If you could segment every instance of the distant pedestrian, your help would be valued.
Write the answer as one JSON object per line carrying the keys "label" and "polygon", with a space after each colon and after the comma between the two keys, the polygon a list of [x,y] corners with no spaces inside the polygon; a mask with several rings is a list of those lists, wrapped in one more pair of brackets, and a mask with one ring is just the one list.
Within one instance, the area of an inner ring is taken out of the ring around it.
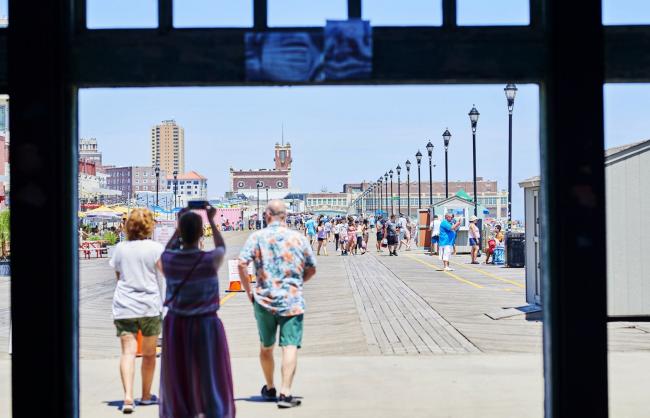
{"label": "distant pedestrian", "polygon": [[376,246],[377,252],[382,252],[381,246],[384,238],[384,225],[383,220],[381,215],[377,218],[376,225]]}
{"label": "distant pedestrian", "polygon": [[438,254],[439,250],[439,244],[440,226],[441,222],[438,215],[434,215],[433,220],[430,225],[431,234],[431,238],[430,255]]}
{"label": "distant pedestrian", "polygon": [[439,240],[439,256],[443,263],[445,271],[453,271],[454,269],[450,267],[450,259],[453,249],[453,245],[455,241],[456,233],[461,223],[461,217],[456,223],[452,223],[453,216],[450,212],[445,215],[445,220],[441,222]]}
{"label": "distant pedestrian", "polygon": [[389,221],[387,222],[385,227],[386,233],[387,244],[390,256],[397,256],[396,248],[398,243],[398,235],[396,218],[394,214],[392,214]]}
{"label": "distant pedestrian", "polygon": [[319,255],[322,247],[324,251],[324,255],[326,256],[328,255],[327,250],[327,233],[323,220],[320,220],[317,229],[317,238],[318,244],[317,251],[317,255]]}
{"label": "distant pedestrian", "polygon": [[140,403],[145,404],[156,403],[157,399],[151,392],[156,360],[156,352],[157,338],[161,331],[162,294],[162,285],[161,278],[158,274],[157,264],[164,250],[161,244],[150,239],[156,222],[151,211],[137,208],[132,210],[125,224],[125,233],[128,240],[118,243],[109,264],[115,270],[117,282],[113,297],[112,310],[115,327],[121,344],[120,373],[124,391],[123,413],[131,413],[134,409],[133,387],[138,330],[142,333],[142,396]]}
{"label": "distant pedestrian", "polygon": [[357,230],[353,216],[348,216],[348,224],[346,232],[347,232],[347,243],[346,254],[350,254],[355,250],[357,241],[356,240]]}
{"label": "distant pedestrian", "polygon": [[201,252],[198,245],[202,230],[202,219],[198,214],[184,209],[179,219],[177,230],[162,256],[161,264],[167,283],[167,293],[165,305],[169,308],[164,320],[160,387],[161,395],[160,418],[194,417],[211,418],[235,418],[235,408],[229,351],[223,324],[217,315],[220,305],[218,271],[225,254],[225,243],[213,219],[216,209],[208,205],[207,210],[215,249]]}
{"label": "distant pedestrian", "polygon": [[469,244],[471,247],[471,264],[479,264],[477,257],[479,249],[480,237],[480,231],[477,225],[476,226],[477,220],[477,216],[471,216],[470,221],[468,233],[469,237]]}
{"label": "distant pedestrian", "polygon": [[[264,400],[277,402],[278,408],[289,408],[301,405],[301,401],[292,395],[292,386],[297,364],[297,350],[301,347],[303,331],[303,317],[305,309],[302,286],[316,274],[316,261],[311,247],[303,236],[281,225],[285,215],[284,202],[277,200],[271,200],[265,212],[269,227],[263,231],[252,234],[246,242],[240,253],[238,266],[240,277],[247,277],[248,264],[252,262],[255,267],[257,281],[253,291],[247,279],[242,281],[243,286],[253,305],[261,344],[260,351],[260,358],[265,380],[261,393]],[[279,345],[282,350],[282,383],[278,394],[274,381],[274,360],[273,353],[279,327]]]}
{"label": "distant pedestrian", "polygon": [[309,245],[313,248],[313,243],[316,238],[316,223],[314,219],[310,217],[305,223],[305,234],[308,238]]}

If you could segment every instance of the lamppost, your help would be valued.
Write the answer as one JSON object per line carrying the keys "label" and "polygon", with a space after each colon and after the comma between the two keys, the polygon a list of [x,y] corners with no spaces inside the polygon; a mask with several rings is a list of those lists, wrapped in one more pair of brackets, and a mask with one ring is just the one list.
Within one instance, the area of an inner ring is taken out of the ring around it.
{"label": "lamppost", "polygon": [[473,104],[473,107],[468,114],[471,122],[472,135],[473,139],[473,177],[474,199],[474,216],[477,216],[477,188],[476,165],[476,131],[478,119],[480,114]]}
{"label": "lamppost", "polygon": [[384,175],[385,193],[385,204],[386,212],[388,212],[389,205],[388,204],[388,174],[387,171]]}
{"label": "lamppost", "polygon": [[445,198],[449,198],[448,183],[448,148],[451,136],[452,136],[448,129],[446,129],[442,136],[443,136],[445,153]]}
{"label": "lamppost", "polygon": [[512,190],[512,121],[514,102],[517,90],[518,90],[515,84],[509,83],[504,89],[507,100],[508,111],[509,115],[509,126],[508,159],[508,190],[507,213],[508,218],[507,231],[511,231],[511,223],[512,225],[511,216]]}
{"label": "lamppost", "polygon": [[421,209],[421,163],[422,155],[419,149],[415,155],[418,168],[418,209]]}
{"label": "lamppost", "polygon": [[390,185],[390,199],[391,215],[394,215],[394,211],[393,194],[393,175],[394,173],[392,169],[390,171],[389,169]]}
{"label": "lamppost", "polygon": [[177,181],[177,177],[178,173],[177,170],[174,170],[173,172],[174,186],[174,208],[177,207],[177,188],[178,184]]}
{"label": "lamppost", "polygon": [[408,217],[410,218],[411,213],[410,208],[410,172],[411,164],[409,160],[405,161],[405,165],[407,172],[407,209]]}
{"label": "lamppost", "polygon": [[432,155],[434,147],[434,145],[429,141],[426,147],[428,153],[429,161],[429,199],[430,207],[434,206],[433,205],[432,186]]}
{"label": "lamppost", "polygon": [[160,170],[158,166],[155,167],[156,186],[156,206],[160,205],[159,204],[159,182]]}
{"label": "lamppost", "polygon": [[258,222],[260,222],[259,224],[261,227],[261,221],[259,216],[260,210],[259,197],[259,191],[262,186],[260,181],[259,179],[256,183],[257,195],[257,208],[256,225],[256,229],[258,229]]}
{"label": "lamppost", "polygon": [[383,194],[382,181],[382,177],[380,176],[377,182],[378,182],[379,188],[379,205],[380,213],[383,214]]}
{"label": "lamppost", "polygon": [[402,215],[401,214],[401,193],[400,178],[401,168],[399,164],[398,164],[396,168],[398,184],[397,183],[398,203],[398,216]]}

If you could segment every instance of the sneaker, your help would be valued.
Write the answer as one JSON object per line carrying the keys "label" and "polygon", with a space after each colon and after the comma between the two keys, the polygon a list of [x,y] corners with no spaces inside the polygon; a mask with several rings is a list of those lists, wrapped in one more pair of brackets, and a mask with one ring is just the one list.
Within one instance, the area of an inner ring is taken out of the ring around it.
{"label": "sneaker", "polygon": [[278,408],[283,408],[281,409],[296,407],[301,405],[301,401],[297,399],[290,395],[286,396],[282,394],[280,394],[277,404]]}
{"label": "sneaker", "polygon": [[454,271],[454,269],[450,267],[446,267],[445,266],[444,271]]}
{"label": "sneaker", "polygon": [[133,413],[135,409],[135,405],[133,404],[123,404],[122,409],[122,413],[125,414],[129,414]]}
{"label": "sneaker", "polygon": [[262,398],[266,401],[277,401],[277,396],[276,389],[274,388],[268,389],[266,385],[264,385],[261,390],[261,394]]}

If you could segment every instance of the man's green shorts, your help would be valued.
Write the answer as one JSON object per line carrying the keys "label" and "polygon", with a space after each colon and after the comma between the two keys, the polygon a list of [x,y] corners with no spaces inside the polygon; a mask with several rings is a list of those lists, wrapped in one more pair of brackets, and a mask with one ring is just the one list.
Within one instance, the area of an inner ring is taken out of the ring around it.
{"label": "man's green shorts", "polygon": [[162,320],[161,316],[157,316],[153,317],[144,317],[113,320],[116,327],[118,337],[129,334],[137,334],[138,330],[142,330],[142,335],[146,337],[153,336],[158,336],[162,330]]}
{"label": "man's green shorts", "polygon": [[254,302],[254,311],[261,342],[264,347],[269,347],[274,345],[276,341],[277,328],[280,327],[280,333],[279,346],[294,346],[301,347],[303,331],[303,314],[292,316],[281,316],[272,314],[258,304]]}

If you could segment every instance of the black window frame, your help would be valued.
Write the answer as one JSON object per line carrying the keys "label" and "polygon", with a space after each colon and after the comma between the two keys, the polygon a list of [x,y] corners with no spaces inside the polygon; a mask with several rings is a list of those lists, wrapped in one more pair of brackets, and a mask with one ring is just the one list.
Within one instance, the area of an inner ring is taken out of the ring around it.
{"label": "black window frame", "polygon": [[[603,26],[601,1],[530,0],[530,24],[526,26],[457,27],[455,0],[443,0],[443,25],[439,27],[374,27],[373,77],[365,81],[320,83],[329,85],[422,84],[537,83],[540,87],[540,123],[542,230],[543,235],[545,416],[552,417],[579,416],[606,417],[608,413],[607,368],[606,255],[602,229],[593,227],[605,219],[603,107],[603,83],[650,82],[650,26]],[[77,228],[78,89],[91,87],[276,85],[293,83],[250,83],[245,80],[243,34],[247,31],[284,31],[292,28],[267,28],[267,0],[254,0],[254,28],[173,29],[172,0],[158,0],[159,27],[155,29],[86,29],[86,0],[9,0],[9,27],[0,29],[0,92],[10,94],[12,209],[12,270],[11,293],[13,330],[12,383],[13,417],[31,416],[34,409],[17,406],[33,405],[33,382],[24,377],[38,375],[39,385],[48,389],[40,394],[38,409],[53,417],[79,417],[79,349]],[[33,261],[33,239],[28,235],[38,218],[40,245],[49,251],[39,253],[39,263]],[[348,0],[348,18],[361,18],[362,0]],[[37,337],[48,342],[46,350],[35,342]],[[590,285],[585,287],[579,277],[589,277]],[[580,217],[568,217],[565,213],[580,213]],[[299,28],[304,31],[317,31],[321,28]]]}

